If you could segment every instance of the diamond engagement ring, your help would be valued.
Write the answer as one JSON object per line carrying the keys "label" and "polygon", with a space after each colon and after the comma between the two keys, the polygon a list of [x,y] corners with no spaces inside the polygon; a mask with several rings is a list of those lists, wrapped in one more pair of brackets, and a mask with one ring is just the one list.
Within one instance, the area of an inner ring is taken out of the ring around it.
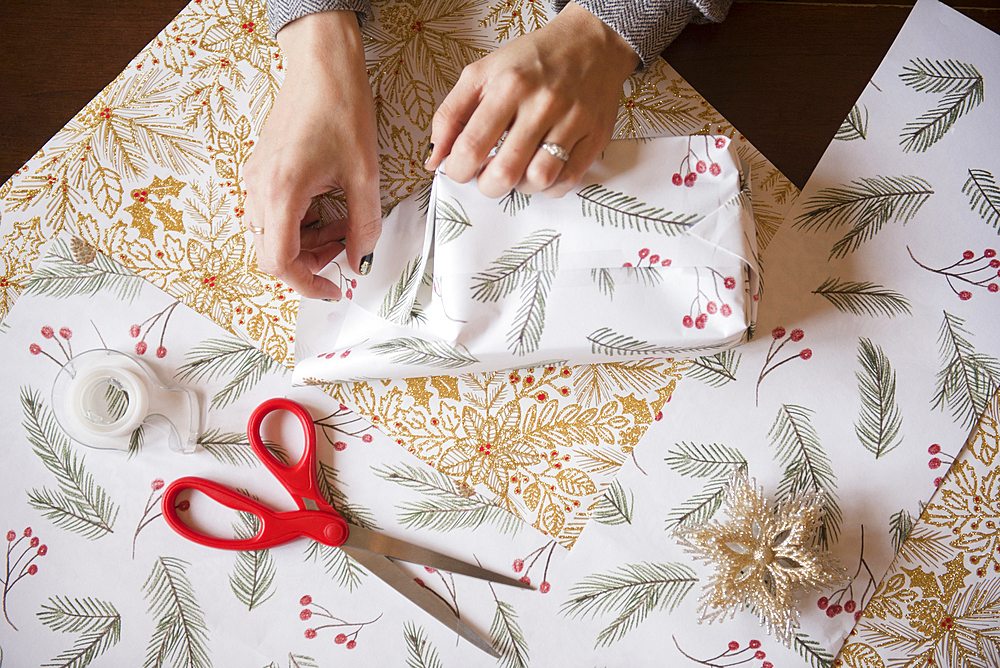
{"label": "diamond engagement ring", "polygon": [[554,157],[564,162],[568,161],[570,157],[569,152],[562,146],[556,143],[547,141],[540,144],[538,148],[546,151]]}
{"label": "diamond engagement ring", "polygon": [[264,235],[266,230],[262,227],[257,226],[248,223],[248,229],[252,234],[257,235]]}

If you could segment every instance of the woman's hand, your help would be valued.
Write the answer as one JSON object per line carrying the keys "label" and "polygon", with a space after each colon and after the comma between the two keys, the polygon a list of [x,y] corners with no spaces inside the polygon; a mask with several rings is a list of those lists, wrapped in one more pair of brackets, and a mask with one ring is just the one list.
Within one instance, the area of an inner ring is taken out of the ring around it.
{"label": "woman's hand", "polygon": [[[571,190],[611,139],[623,83],[639,63],[639,57],[625,40],[588,11],[571,2],[545,27],[516,39],[464,69],[458,83],[435,113],[432,129],[433,150],[425,166],[433,170],[447,158],[446,170],[449,177],[463,184],[478,176],[479,191],[490,197],[500,197],[514,188],[526,194],[540,193],[559,198]],[[570,158],[566,162],[538,147],[543,142],[553,143],[566,149]],[[496,155],[483,167],[484,160],[506,130],[507,135]]]}
{"label": "woman's hand", "polygon": [[[350,266],[363,274],[381,230],[381,216],[374,108],[357,17],[353,11],[335,11],[310,14],[283,27],[277,38],[288,63],[288,73],[245,170],[246,214],[254,239],[259,269],[279,278],[306,298],[340,299],[341,287],[316,274],[346,247]],[[311,198],[339,187],[346,194],[348,217],[318,229],[303,227],[319,218],[316,210],[310,210]]]}

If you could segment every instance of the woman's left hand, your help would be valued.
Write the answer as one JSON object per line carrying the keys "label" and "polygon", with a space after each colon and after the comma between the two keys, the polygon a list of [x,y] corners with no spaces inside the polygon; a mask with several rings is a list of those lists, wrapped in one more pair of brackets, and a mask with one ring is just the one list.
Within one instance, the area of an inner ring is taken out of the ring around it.
{"label": "woman's left hand", "polygon": [[[458,82],[435,113],[432,128],[432,152],[425,165],[433,170],[447,158],[446,171],[450,178],[463,184],[478,176],[478,189],[489,197],[500,197],[514,188],[525,194],[542,193],[551,197],[562,197],[577,184],[612,136],[623,83],[636,67],[640,59],[630,45],[593,14],[571,2],[548,25],[514,40],[464,69]],[[557,145],[569,153],[566,162],[539,147],[544,142]],[[486,162],[487,157],[505,131],[507,135],[496,155]]]}

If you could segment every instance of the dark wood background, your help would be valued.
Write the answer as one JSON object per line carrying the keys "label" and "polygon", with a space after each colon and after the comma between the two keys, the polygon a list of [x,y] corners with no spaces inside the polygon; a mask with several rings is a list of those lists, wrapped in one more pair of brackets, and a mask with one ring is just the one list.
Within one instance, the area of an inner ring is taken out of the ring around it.
{"label": "dark wood background", "polygon": [[[884,0],[860,3],[736,0],[727,20],[721,25],[690,26],[663,56],[797,186],[803,186],[841,122],[879,64],[909,12],[912,0]],[[127,65],[131,58],[187,4],[187,0],[1,0],[0,9],[0,184],[24,164],[42,145]],[[994,31],[1000,32],[1000,0],[952,0],[948,3]]]}

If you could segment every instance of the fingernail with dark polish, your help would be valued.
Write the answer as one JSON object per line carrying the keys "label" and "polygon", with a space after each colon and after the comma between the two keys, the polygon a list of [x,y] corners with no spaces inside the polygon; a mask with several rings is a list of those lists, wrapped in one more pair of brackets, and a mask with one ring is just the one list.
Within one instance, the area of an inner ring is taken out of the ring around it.
{"label": "fingernail with dark polish", "polygon": [[435,143],[431,142],[428,147],[425,158],[424,163],[426,164],[428,160],[429,160],[433,153],[434,148],[434,144]]}
{"label": "fingernail with dark polish", "polygon": [[359,268],[359,274],[363,276],[369,274],[370,272],[373,259],[373,252],[363,257],[361,260]]}
{"label": "fingernail with dark polish", "polygon": [[323,298],[322,301],[330,303],[335,303],[339,302],[339,299],[327,298]]}

